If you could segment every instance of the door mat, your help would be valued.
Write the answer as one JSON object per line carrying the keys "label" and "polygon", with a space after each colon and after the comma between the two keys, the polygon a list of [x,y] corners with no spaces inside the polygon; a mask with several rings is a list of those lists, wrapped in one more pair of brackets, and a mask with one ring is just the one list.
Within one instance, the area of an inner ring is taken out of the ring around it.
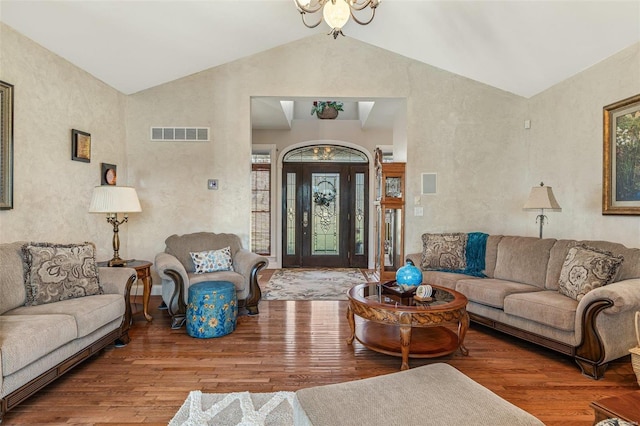
{"label": "door mat", "polygon": [[348,300],[346,293],[352,287],[368,280],[359,268],[297,268],[295,269],[280,269],[275,271],[267,284],[261,287],[263,300]]}

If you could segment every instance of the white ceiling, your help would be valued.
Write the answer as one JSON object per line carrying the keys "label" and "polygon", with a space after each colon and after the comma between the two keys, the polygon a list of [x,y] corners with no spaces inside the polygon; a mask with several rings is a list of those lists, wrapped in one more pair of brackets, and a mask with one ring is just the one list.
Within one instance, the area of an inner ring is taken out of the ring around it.
{"label": "white ceiling", "polygon": [[[631,45],[640,40],[640,0],[605,1],[464,1],[384,0],[378,8],[374,21],[366,27],[349,22],[343,32],[348,36],[525,97],[530,97]],[[0,0],[0,20],[122,92],[129,94],[320,32],[328,32],[325,23],[312,30],[304,27],[291,0],[160,0],[152,1],[84,0]]]}

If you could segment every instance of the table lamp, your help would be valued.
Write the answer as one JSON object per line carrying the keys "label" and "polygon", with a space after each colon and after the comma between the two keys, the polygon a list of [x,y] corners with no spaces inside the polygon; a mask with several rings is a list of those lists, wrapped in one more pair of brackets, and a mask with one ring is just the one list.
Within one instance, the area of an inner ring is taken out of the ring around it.
{"label": "table lamp", "polygon": [[[90,213],[106,213],[107,217],[107,222],[113,226],[113,248],[114,252],[113,257],[108,263],[108,266],[126,266],[126,261],[120,258],[119,253],[120,242],[118,234],[120,225],[128,221],[128,213],[135,212],[141,212],[141,208],[135,188],[131,187],[105,185],[96,187],[94,189],[89,210]],[[118,213],[124,213],[124,219],[118,220]]]}
{"label": "table lamp", "polygon": [[561,208],[556,200],[552,190],[552,187],[546,186],[541,181],[540,186],[532,188],[528,199],[524,206],[524,209],[540,209],[541,213],[536,218],[536,224],[539,220],[540,225],[539,232],[539,237],[543,238],[543,230],[544,222],[548,219],[544,214],[544,209],[551,209],[561,211]]}

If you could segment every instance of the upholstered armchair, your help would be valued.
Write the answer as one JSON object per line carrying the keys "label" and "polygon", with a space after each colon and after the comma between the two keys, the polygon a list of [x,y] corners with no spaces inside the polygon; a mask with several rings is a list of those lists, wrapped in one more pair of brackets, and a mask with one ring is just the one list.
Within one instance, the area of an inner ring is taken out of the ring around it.
{"label": "upholstered armchair", "polygon": [[[156,255],[155,266],[162,280],[162,296],[172,320],[172,328],[179,328],[184,324],[189,287],[194,284],[207,281],[229,281],[236,286],[238,306],[246,308],[251,315],[258,314],[258,304],[261,298],[261,291],[258,285],[258,272],[268,264],[268,259],[242,248],[240,238],[235,234],[200,232],[180,236],[174,234],[165,240],[166,247],[164,252]],[[223,255],[222,262],[217,256]],[[192,252],[196,258],[196,264],[192,256]],[[226,263],[229,254],[230,262]],[[209,260],[208,255],[214,256]]]}

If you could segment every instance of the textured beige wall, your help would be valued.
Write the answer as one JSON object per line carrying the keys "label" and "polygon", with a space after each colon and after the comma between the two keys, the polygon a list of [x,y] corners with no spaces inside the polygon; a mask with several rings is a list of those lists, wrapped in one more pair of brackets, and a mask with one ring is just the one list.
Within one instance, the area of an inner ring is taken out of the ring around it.
{"label": "textured beige wall", "polygon": [[[520,129],[526,107],[524,99],[349,38],[337,40],[317,35],[129,96],[127,108],[128,150],[132,183],[139,188],[140,197],[152,203],[130,232],[144,237],[128,243],[138,256],[150,258],[163,249],[165,236],[205,229],[238,233],[248,244],[250,221],[250,96],[390,97],[407,99],[407,138],[408,199],[412,202],[419,193],[420,171],[437,171],[441,193],[432,197],[421,197],[425,210],[425,217],[414,219],[412,208],[407,217],[407,243],[416,246],[423,231],[483,229],[490,232],[519,231],[518,226],[508,222],[511,198],[522,195],[517,189],[527,185],[519,163],[524,155]],[[213,140],[209,143],[155,143],[149,141],[149,126],[172,125],[211,126]],[[220,178],[220,190],[206,190],[207,178]],[[504,189],[515,180],[516,188]]]}
{"label": "textured beige wall", "polygon": [[[112,163],[118,166],[118,184],[126,184],[126,165],[124,114],[125,96],[0,22],[0,79],[14,85],[14,209],[0,212],[0,243],[20,240],[62,242],[93,241],[98,246],[98,260],[112,258],[112,229],[103,216],[87,213],[93,187],[100,184],[100,162]],[[92,137],[91,163],[71,161],[71,129],[89,132]],[[122,254],[127,255],[127,225],[122,227]],[[132,216],[132,223],[138,219]]]}
{"label": "textured beige wall", "polygon": [[[492,234],[499,233],[518,234],[523,231],[513,213],[520,202],[524,173],[520,165],[523,155],[520,130],[526,104],[523,98],[440,71],[427,74],[413,80],[412,91],[415,95],[410,99],[408,111],[408,128],[406,222],[406,252],[421,251],[420,235],[424,232],[482,231]],[[437,173],[437,194],[421,195],[421,173]],[[423,217],[414,217],[416,198],[425,212]]]}
{"label": "textured beige wall", "polygon": [[[549,212],[550,223],[545,228],[545,236],[560,238],[584,238],[616,241],[632,247],[640,247],[640,216],[602,216],[603,124],[603,107],[615,102],[640,93],[640,44],[635,44],[602,62],[530,99],[531,130],[525,133],[526,158],[522,165],[528,176],[528,183],[532,186],[541,181],[552,187],[563,212]],[[535,213],[527,213],[526,220],[533,224]]]}

